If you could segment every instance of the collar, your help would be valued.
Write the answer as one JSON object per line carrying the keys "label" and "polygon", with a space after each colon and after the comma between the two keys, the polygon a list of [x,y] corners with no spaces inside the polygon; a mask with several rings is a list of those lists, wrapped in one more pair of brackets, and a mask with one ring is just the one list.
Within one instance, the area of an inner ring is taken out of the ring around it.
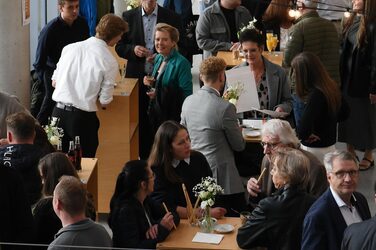
{"label": "collar", "polygon": [[[150,17],[152,15],[157,16],[158,12],[158,4],[156,4],[156,6],[152,13],[151,12]],[[147,16],[147,15],[142,6],[140,6],[141,8],[142,16]]]}
{"label": "collar", "polygon": [[106,47],[108,47],[107,43],[103,40],[94,36],[87,39],[90,40],[94,41],[94,42]]}
{"label": "collar", "polygon": [[[340,207],[345,207],[343,206],[349,207],[339,196],[332,188],[330,185],[330,190],[339,208]],[[353,193],[352,196],[352,197],[355,202],[356,202],[356,199]],[[353,206],[352,203],[351,206]]]}
{"label": "collar", "polygon": [[216,89],[210,86],[206,85],[205,85],[200,89],[207,90],[210,92],[214,92],[219,98],[220,96],[220,92]]}
{"label": "collar", "polygon": [[162,55],[163,59],[163,61],[167,61],[166,62],[170,60],[170,58],[174,57],[177,52],[176,48],[172,48],[172,50],[171,50],[169,55],[165,57],[165,56]]}
{"label": "collar", "polygon": [[[180,161],[181,160],[173,159],[171,163],[173,167],[174,168],[175,168],[179,165]],[[190,162],[190,157],[186,158],[184,160],[189,166]]]}
{"label": "collar", "polygon": [[319,17],[319,15],[317,11],[310,11],[302,15],[297,19],[294,21],[294,25],[295,24],[304,19],[309,18],[315,17]]}

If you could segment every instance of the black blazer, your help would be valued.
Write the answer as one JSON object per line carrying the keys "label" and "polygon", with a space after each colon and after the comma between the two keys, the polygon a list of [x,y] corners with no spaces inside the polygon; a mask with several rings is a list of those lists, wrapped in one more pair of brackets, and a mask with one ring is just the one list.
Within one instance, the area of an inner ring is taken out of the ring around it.
{"label": "black blazer", "polygon": [[[136,56],[134,52],[134,47],[137,45],[145,46],[145,41],[143,24],[142,19],[142,7],[140,7],[123,12],[123,19],[128,22],[129,28],[129,32],[125,33],[122,38],[116,46],[115,49],[119,56],[128,60],[127,64],[126,73],[126,77],[132,77],[139,78],[143,76],[144,74],[145,57],[141,58]],[[158,5],[157,23],[166,23],[178,29],[181,34],[182,28],[181,21],[179,16],[172,11]]]}
{"label": "black blazer", "polygon": [[[330,250],[340,249],[344,231],[346,230],[347,225],[337,204],[329,188],[312,206],[306,216],[304,221],[302,241],[302,249],[307,250],[314,250],[318,249],[323,250],[327,249]],[[370,212],[367,201],[361,193],[354,192],[355,200],[352,201],[362,219],[366,220],[370,218]]]}
{"label": "black blazer", "polygon": [[300,250],[300,245],[302,230],[302,224],[306,213],[315,200],[315,198],[304,191],[291,187],[286,187],[286,188],[278,190],[275,194],[260,201],[258,205],[253,211],[250,219],[248,219],[245,225],[238,229],[237,242],[240,247],[247,249],[260,246],[266,247],[270,250],[276,249],[295,250],[293,249]]}
{"label": "black blazer", "polygon": [[[347,39],[348,33],[342,41],[340,63],[340,70],[342,86],[346,86],[348,85],[347,94],[352,97],[367,97],[371,94],[376,94],[376,22],[370,22],[366,28],[366,44],[359,48],[353,48]],[[350,72],[346,70],[349,63],[351,63],[351,70]],[[349,80],[350,78],[348,74],[352,75],[353,80]],[[350,82],[343,82],[347,80]]]}
{"label": "black blazer", "polygon": [[361,249],[364,250],[372,250],[376,249],[376,216],[371,219],[367,220],[360,223],[355,223],[349,226],[345,231],[344,236],[342,241],[342,245],[341,250],[357,250]]}
{"label": "black blazer", "polygon": [[[158,223],[164,217],[165,212],[160,203],[156,203],[152,199],[148,198],[145,199],[144,204],[141,204],[136,198],[132,197],[127,199],[119,201],[115,206],[114,210],[110,212],[109,223],[113,233],[113,246],[116,247],[128,248],[147,249],[155,249],[157,242],[163,241],[168,235],[170,231],[169,231]],[[151,224],[158,224],[158,234],[157,239],[146,239],[146,232],[150,227],[144,211],[144,207],[148,214]],[[174,210],[170,209],[174,217],[174,221],[176,226],[180,223],[180,218]]]}

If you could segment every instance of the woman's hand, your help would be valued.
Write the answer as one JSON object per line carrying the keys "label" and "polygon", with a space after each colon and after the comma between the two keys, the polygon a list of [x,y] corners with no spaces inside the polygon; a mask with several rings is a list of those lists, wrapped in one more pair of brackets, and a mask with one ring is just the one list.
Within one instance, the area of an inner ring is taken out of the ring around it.
{"label": "woman's hand", "polygon": [[145,93],[149,96],[150,99],[154,99],[156,96],[155,89],[153,88],[149,91]]}
{"label": "woman's hand", "polygon": [[216,208],[211,208],[210,212],[211,216],[217,219],[219,219],[223,217],[227,212],[228,211],[224,208],[220,207],[214,207]]}
{"label": "woman's hand", "polygon": [[369,94],[369,96],[371,104],[376,104],[376,94]]}
{"label": "woman's hand", "polygon": [[153,85],[155,81],[154,77],[152,76],[147,75],[149,76],[144,76],[143,81],[144,85],[149,86],[153,86]]}
{"label": "woman's hand", "polygon": [[169,230],[170,232],[174,225],[174,223],[173,216],[171,212],[166,213],[165,215],[160,222],[161,226],[162,226]]}
{"label": "woman's hand", "polygon": [[156,224],[152,226],[147,230],[146,234],[146,238],[149,239],[156,239],[158,234],[158,224]]}

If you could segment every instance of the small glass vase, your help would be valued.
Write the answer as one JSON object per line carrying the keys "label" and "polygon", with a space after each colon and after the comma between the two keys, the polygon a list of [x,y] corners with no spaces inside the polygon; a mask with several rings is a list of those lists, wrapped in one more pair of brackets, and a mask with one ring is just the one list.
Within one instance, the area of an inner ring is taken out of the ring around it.
{"label": "small glass vase", "polygon": [[205,233],[212,233],[214,229],[214,226],[215,222],[211,216],[210,211],[210,206],[206,206],[204,210],[203,216],[201,220],[200,221],[200,227],[202,232]]}

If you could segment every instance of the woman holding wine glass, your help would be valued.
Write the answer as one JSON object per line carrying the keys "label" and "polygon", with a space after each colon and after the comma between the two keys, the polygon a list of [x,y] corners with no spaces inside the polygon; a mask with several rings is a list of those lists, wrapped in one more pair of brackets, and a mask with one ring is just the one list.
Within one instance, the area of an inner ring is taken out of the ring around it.
{"label": "woman holding wine glass", "polygon": [[191,95],[193,91],[192,82],[191,66],[188,60],[179,53],[177,49],[177,44],[179,40],[179,33],[177,29],[165,23],[158,23],[155,28],[155,47],[158,54],[155,59],[152,76],[144,76],[144,84],[150,87],[150,89],[147,93],[150,99],[148,114],[154,135],[160,124],[167,120],[171,120],[180,121],[180,116],[182,104],[184,100],[187,96]]}
{"label": "woman holding wine glass", "polygon": [[[278,112],[283,112],[290,113],[292,108],[292,102],[288,80],[286,72],[283,68],[267,60],[262,54],[264,47],[263,37],[257,29],[246,29],[240,33],[239,39],[242,51],[247,61],[238,66],[240,67],[244,67],[248,66],[254,76],[258,93],[260,105],[260,109],[265,109],[274,110]],[[243,118],[253,118],[253,113],[245,112]]]}

